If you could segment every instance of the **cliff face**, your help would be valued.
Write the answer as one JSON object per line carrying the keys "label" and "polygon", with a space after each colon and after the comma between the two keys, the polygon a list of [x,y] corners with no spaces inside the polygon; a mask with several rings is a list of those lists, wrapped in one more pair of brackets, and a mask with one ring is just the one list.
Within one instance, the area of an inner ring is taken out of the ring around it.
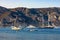
{"label": "cliff face", "polygon": [[[30,8],[32,9],[21,7],[17,8],[9,9],[2,7],[0,7],[0,13],[1,17],[0,15],[0,21],[1,23],[0,24],[5,25],[13,25],[15,20],[17,21],[15,22],[19,25],[26,26],[31,25],[38,26],[38,27],[42,26],[43,22],[41,21],[44,21],[44,25],[47,25],[48,18],[51,25],[51,23],[57,26],[60,26],[59,23],[60,25],[60,8],[55,7],[53,8]],[[48,14],[49,12],[49,16]]]}

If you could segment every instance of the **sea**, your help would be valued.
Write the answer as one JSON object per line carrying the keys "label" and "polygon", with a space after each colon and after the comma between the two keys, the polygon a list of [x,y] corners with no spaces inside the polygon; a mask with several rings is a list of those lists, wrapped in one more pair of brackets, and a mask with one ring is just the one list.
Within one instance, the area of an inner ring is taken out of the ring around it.
{"label": "sea", "polygon": [[31,29],[25,28],[21,30],[15,31],[17,30],[13,30],[9,27],[4,27],[0,28],[0,40],[60,40],[60,28],[48,29],[42,29],[36,28],[32,30],[34,31],[28,31],[33,29]]}

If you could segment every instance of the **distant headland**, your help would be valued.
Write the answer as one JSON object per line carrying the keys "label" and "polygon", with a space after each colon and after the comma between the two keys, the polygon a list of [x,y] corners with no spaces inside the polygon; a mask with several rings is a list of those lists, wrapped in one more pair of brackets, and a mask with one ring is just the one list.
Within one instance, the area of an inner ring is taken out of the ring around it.
{"label": "distant headland", "polygon": [[[51,23],[52,23],[56,26],[60,26],[60,8],[56,7],[42,8],[23,8],[25,7],[12,8],[10,9],[0,6],[0,26],[11,26],[15,24],[16,25],[27,26],[32,25],[38,27],[42,27],[43,23],[45,27],[46,25],[47,27],[48,19],[49,18],[49,22],[52,22],[49,24],[51,25]],[[15,21],[16,19],[16,23],[14,23]],[[49,13],[49,14],[48,16],[48,11]],[[49,16],[50,16],[51,17],[47,17]],[[44,24],[43,22],[44,20]],[[42,17],[43,17],[43,18],[42,19]]]}

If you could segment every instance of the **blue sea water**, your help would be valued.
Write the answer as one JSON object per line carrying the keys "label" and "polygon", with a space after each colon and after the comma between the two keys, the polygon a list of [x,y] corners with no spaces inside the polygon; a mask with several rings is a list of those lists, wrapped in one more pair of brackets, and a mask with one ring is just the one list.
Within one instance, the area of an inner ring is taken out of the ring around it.
{"label": "blue sea water", "polygon": [[36,29],[38,28],[34,29],[36,31],[28,31],[30,30],[26,28],[22,30],[17,31],[13,30],[10,29],[12,28],[6,28],[8,27],[4,28],[0,28],[0,40],[60,40],[60,28],[48,29]]}

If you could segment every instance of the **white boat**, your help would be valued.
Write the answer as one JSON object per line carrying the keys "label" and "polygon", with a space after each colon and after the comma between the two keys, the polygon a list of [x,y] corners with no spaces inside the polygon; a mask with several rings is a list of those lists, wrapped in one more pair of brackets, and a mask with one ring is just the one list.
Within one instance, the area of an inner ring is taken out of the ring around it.
{"label": "white boat", "polygon": [[10,28],[13,30],[20,30],[21,28],[13,26]]}
{"label": "white boat", "polygon": [[31,25],[30,25],[26,28],[37,28],[35,26]]}
{"label": "white boat", "polygon": [[35,29],[36,27],[32,25],[27,26],[29,27],[25,27],[29,29],[28,31],[35,31]]}

